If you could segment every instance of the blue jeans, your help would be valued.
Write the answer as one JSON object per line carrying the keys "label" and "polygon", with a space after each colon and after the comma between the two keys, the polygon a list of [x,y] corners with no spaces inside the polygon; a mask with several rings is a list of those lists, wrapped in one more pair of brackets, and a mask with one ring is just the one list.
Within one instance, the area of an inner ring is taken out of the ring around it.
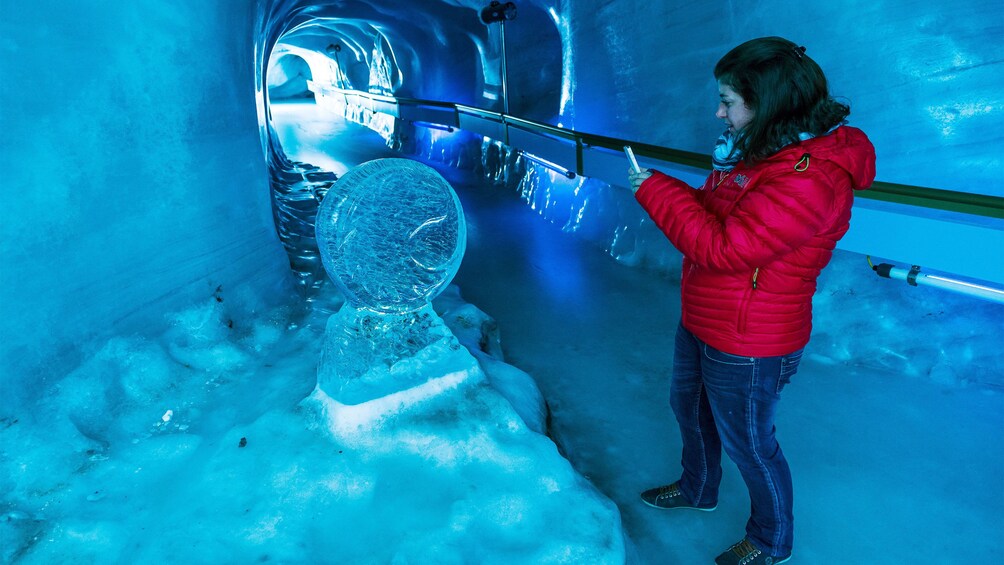
{"label": "blue jeans", "polygon": [[774,422],[781,391],[795,373],[803,350],[779,357],[743,357],[720,351],[698,339],[681,325],[677,329],[671,391],[671,404],[681,430],[683,446],[681,490],[695,506],[716,506],[722,473],[721,464],[722,447],[736,464],[748,488],[751,501],[751,514],[746,527],[747,536],[755,546],[775,557],[785,557],[791,554],[793,536],[792,485],[789,467],[776,439]]}

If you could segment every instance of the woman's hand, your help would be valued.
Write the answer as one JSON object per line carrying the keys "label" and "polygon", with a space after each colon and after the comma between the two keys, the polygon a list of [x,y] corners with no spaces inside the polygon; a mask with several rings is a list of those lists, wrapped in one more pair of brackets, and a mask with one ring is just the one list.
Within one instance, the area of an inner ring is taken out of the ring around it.
{"label": "woman's hand", "polygon": [[647,179],[652,176],[652,171],[648,169],[642,169],[636,173],[633,169],[629,169],[628,176],[633,193],[637,193],[642,183]]}

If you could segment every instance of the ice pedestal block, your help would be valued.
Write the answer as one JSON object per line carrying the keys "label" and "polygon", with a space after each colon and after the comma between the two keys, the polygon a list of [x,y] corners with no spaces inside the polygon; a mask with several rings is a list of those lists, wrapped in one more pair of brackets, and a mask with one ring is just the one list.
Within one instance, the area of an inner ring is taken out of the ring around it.
{"label": "ice pedestal block", "polygon": [[[345,406],[360,406],[359,410],[373,412],[374,417],[421,400],[439,386],[421,387],[447,375],[454,385],[469,379],[480,380],[483,376],[476,360],[461,344],[430,305],[413,312],[387,314],[356,308],[347,304],[329,318],[317,374],[317,387],[332,399]],[[394,401],[379,403],[375,400],[387,397]]]}

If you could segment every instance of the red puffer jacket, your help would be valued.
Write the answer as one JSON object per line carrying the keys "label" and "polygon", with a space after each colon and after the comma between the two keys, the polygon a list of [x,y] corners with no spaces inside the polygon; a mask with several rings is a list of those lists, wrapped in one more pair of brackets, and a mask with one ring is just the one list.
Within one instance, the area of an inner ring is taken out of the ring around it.
{"label": "red puffer jacket", "polygon": [[737,355],[762,357],[788,354],[806,345],[811,332],[811,301],[818,275],[830,259],[837,241],[848,231],[854,189],[868,188],[876,176],[874,147],[862,131],[844,125],[831,133],[791,145],[748,168],[741,162],[730,172],[713,172],[698,191],[681,181],[656,171],[639,189],[635,196],[663,232],[684,255],[682,282],[682,325],[714,348]]}

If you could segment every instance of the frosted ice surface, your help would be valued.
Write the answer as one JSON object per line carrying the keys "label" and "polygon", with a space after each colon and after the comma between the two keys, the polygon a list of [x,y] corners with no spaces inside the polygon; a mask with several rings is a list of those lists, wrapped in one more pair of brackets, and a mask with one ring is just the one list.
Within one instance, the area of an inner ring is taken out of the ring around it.
{"label": "frosted ice surface", "polygon": [[[329,318],[317,372],[317,387],[343,405],[359,405],[421,386],[434,379],[453,373],[462,373],[477,380],[482,376],[476,361],[460,344],[440,317],[427,304],[421,309],[413,312],[395,313],[381,313],[346,305]],[[410,398],[403,394],[391,409],[399,409],[423,397],[422,391],[415,390]],[[378,410],[377,404],[371,404],[369,409]]]}
{"label": "frosted ice surface", "polygon": [[316,223],[316,237],[325,269],[352,306],[388,313],[417,311],[438,295],[457,273],[466,245],[466,226],[460,202],[449,183],[432,168],[416,161],[392,158],[369,161],[349,171],[336,182],[319,207]]}

